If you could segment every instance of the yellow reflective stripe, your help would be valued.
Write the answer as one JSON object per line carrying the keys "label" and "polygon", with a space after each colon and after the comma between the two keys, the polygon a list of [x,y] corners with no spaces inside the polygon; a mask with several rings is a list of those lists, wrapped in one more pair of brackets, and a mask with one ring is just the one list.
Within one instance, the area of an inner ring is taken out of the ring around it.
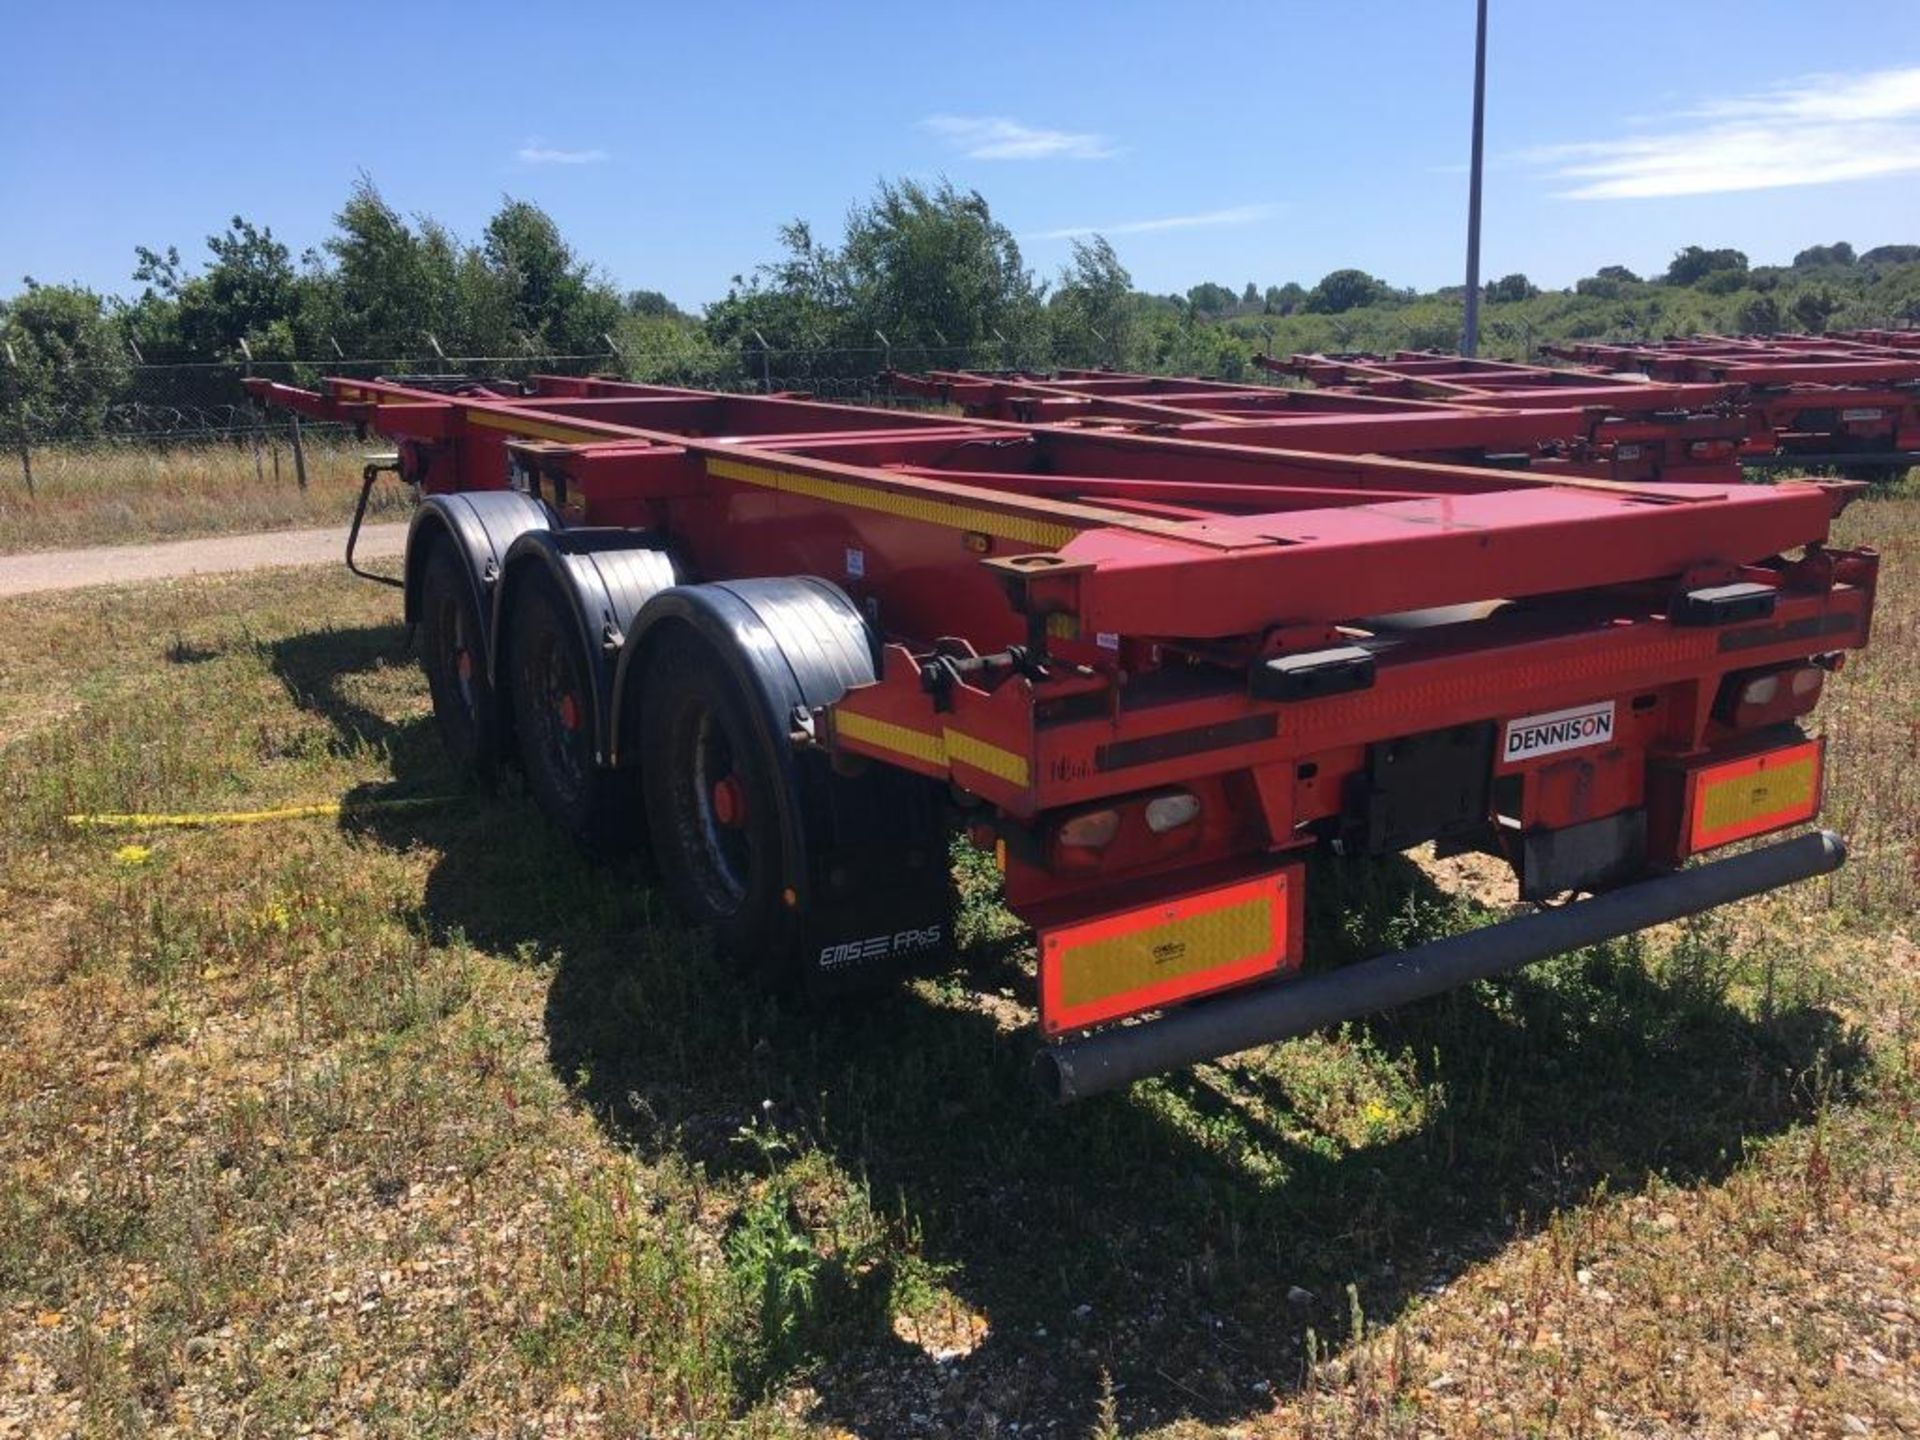
{"label": "yellow reflective stripe", "polygon": [[1029,764],[1024,756],[951,728],[935,734],[853,712],[835,711],[833,723],[836,734],[864,744],[913,758],[927,764],[947,767],[956,762],[976,768],[1023,789],[1029,784]]}
{"label": "yellow reflective stripe", "polygon": [[945,527],[985,533],[1047,550],[1059,550],[1081,532],[1071,525],[1034,519],[844,480],[775,469],[719,457],[707,458],[707,473],[723,478],[834,503],[872,510]]}
{"label": "yellow reflective stripe", "polygon": [[621,437],[596,431],[587,431],[529,418],[500,415],[485,411],[470,410],[465,412],[468,422],[484,427],[508,431],[519,436],[526,436],[562,443],[584,443],[617,440]]}
{"label": "yellow reflective stripe", "polygon": [[947,763],[945,746],[941,735],[929,733],[857,713],[846,713],[835,711],[834,728],[837,733],[873,746],[909,756],[925,763],[944,767]]}
{"label": "yellow reflective stripe", "polygon": [[1029,784],[1029,767],[1026,758],[1014,752],[988,743],[975,737],[949,729],[944,732],[945,745],[950,759],[979,769],[1011,784],[1024,788]]}

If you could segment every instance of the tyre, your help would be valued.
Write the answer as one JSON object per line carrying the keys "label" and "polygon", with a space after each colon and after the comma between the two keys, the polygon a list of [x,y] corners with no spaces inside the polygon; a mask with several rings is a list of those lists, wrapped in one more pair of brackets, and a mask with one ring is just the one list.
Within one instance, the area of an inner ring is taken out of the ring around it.
{"label": "tyre", "polygon": [[544,813],[578,842],[596,851],[622,848],[633,832],[638,806],[632,772],[604,768],[596,764],[594,692],[577,625],[551,583],[544,579],[524,586],[512,599],[505,661],[509,669],[513,728],[528,786]]}
{"label": "tyre", "polygon": [[436,723],[447,752],[457,766],[482,777],[490,776],[499,758],[499,714],[495,695],[486,675],[485,631],[470,579],[450,543],[443,538],[433,542],[421,578],[422,664],[429,686]]}
{"label": "tyre", "polygon": [[798,925],[785,896],[799,859],[789,854],[782,808],[785,780],[750,700],[711,646],[688,629],[663,634],[649,660],[640,711],[641,773],[654,859],[671,894],[690,921],[711,927],[719,946],[778,984],[796,978]]}

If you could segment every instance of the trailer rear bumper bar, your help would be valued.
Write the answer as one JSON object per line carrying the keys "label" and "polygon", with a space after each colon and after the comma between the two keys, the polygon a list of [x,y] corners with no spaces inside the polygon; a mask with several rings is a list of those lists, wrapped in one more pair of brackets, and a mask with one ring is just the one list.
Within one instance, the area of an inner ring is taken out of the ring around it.
{"label": "trailer rear bumper bar", "polygon": [[1564,952],[1618,937],[1838,869],[1846,859],[1846,843],[1832,831],[1819,830],[1694,868],[1642,882],[1589,899],[1323,973],[1193,1005],[1145,1022],[1112,1028],[1046,1047],[1035,1057],[1036,1080],[1052,1099],[1064,1103],[1114,1089],[1141,1078],[1300,1036],[1333,1024],[1403,1005]]}

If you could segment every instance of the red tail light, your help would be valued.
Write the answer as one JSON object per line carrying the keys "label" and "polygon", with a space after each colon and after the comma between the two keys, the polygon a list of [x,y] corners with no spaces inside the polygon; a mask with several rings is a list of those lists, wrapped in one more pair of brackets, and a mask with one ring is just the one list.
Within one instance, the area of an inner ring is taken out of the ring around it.
{"label": "red tail light", "polygon": [[1715,717],[1730,727],[1743,730],[1756,729],[1788,721],[1807,714],[1816,706],[1822,692],[1825,670],[1811,661],[1757,671],[1738,671],[1723,678],[1715,706]]}
{"label": "red tail light", "polygon": [[1113,841],[1120,831],[1121,815],[1117,809],[1100,809],[1081,813],[1061,821],[1054,832],[1052,854],[1054,869],[1062,871],[1091,871],[1099,868],[1103,852]]}

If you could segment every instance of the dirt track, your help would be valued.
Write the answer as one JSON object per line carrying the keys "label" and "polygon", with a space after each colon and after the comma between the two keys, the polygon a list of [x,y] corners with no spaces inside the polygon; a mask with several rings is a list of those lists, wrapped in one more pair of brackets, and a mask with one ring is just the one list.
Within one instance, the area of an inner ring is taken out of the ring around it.
{"label": "dirt track", "polygon": [[[36,593],[202,574],[342,562],[348,527],[338,526],[125,546],[108,546],[0,556],[0,598]],[[402,553],[407,526],[401,522],[365,526],[356,553],[361,560],[388,557]]]}

